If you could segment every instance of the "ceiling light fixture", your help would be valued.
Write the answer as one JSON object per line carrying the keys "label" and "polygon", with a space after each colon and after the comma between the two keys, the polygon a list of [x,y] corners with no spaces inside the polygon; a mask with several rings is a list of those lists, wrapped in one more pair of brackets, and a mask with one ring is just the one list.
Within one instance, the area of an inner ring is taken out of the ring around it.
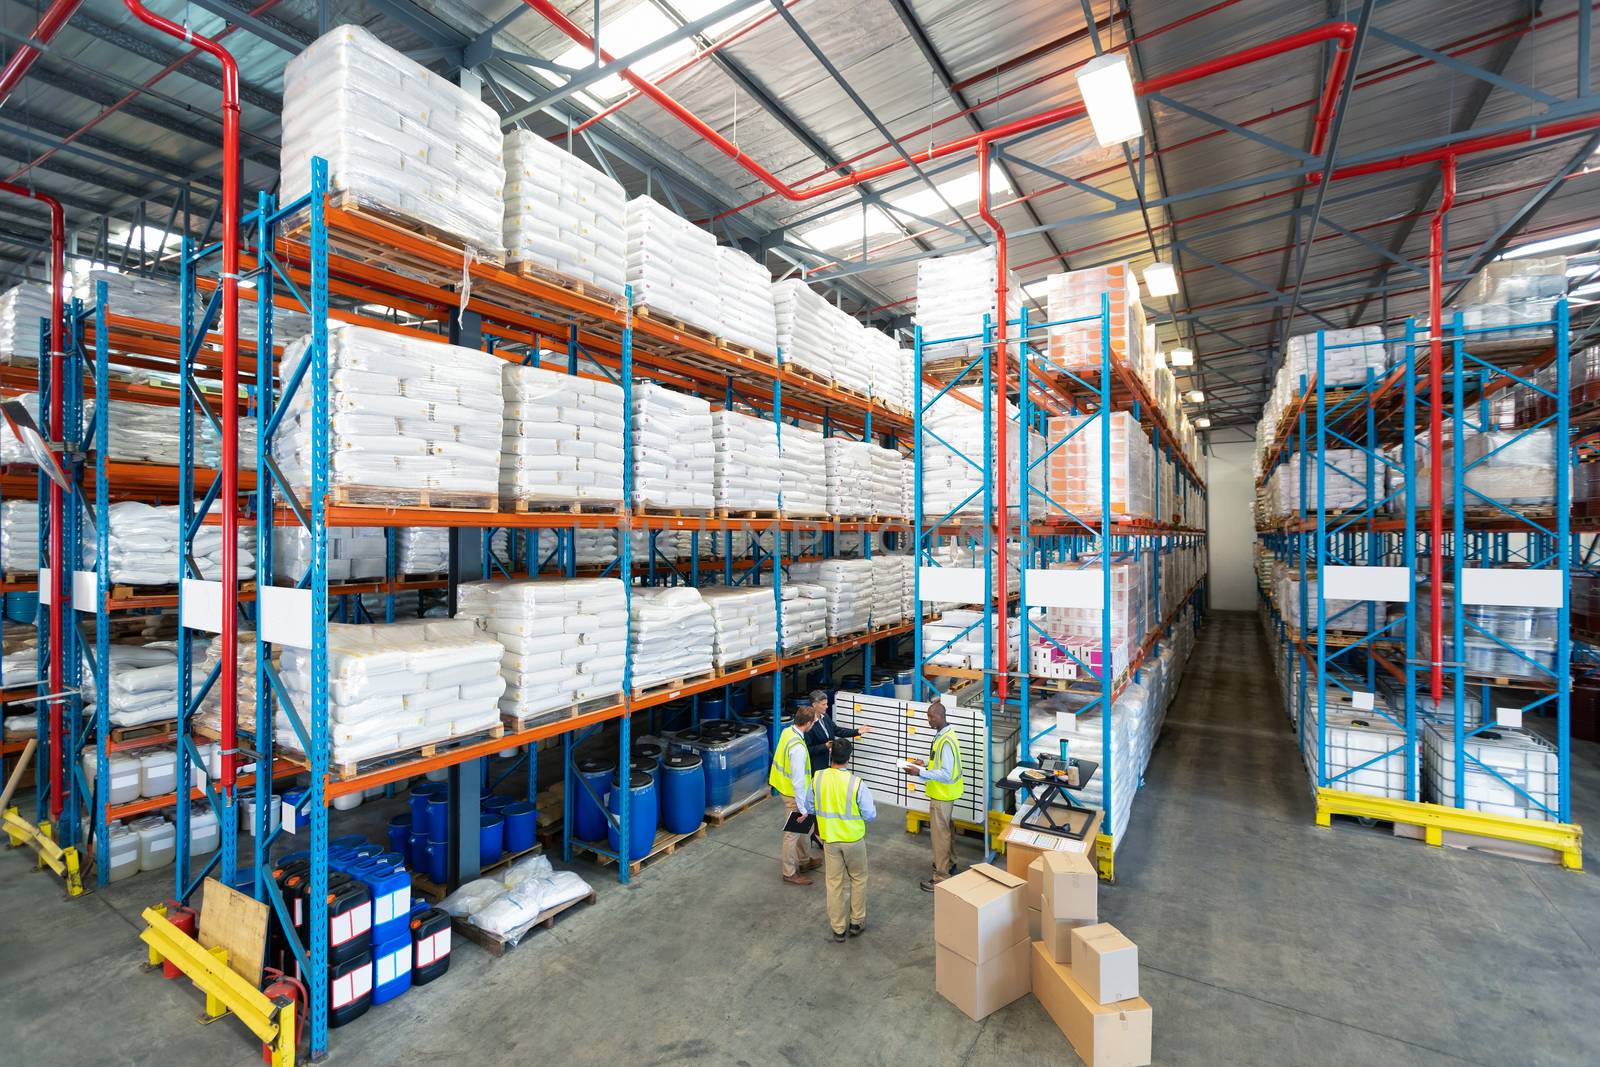
{"label": "ceiling light fixture", "polygon": [[1173,367],[1189,367],[1194,365],[1194,355],[1191,349],[1181,347],[1173,349],[1170,353],[1170,362]]}
{"label": "ceiling light fixture", "polygon": [[1077,83],[1099,144],[1104,147],[1114,146],[1143,136],[1142,121],[1129,69],[1123,55],[1107,53],[1090,60],[1077,73]]}
{"label": "ceiling light fixture", "polygon": [[1164,297],[1177,295],[1179,289],[1174,266],[1157,260],[1146,268],[1143,275],[1144,284],[1151,297]]}
{"label": "ceiling light fixture", "polygon": [[1186,395],[1188,400],[1192,403],[1197,404],[1203,403],[1205,398],[1203,391],[1198,389],[1189,391]]}
{"label": "ceiling light fixture", "polygon": [[1211,425],[1211,418],[1203,416],[1195,419],[1195,426],[1200,429],[1208,429]]}

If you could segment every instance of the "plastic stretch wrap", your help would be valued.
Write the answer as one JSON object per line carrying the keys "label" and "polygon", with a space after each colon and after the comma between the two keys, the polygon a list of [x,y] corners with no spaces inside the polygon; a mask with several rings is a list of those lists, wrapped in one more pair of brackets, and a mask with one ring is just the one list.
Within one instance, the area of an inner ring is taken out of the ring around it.
{"label": "plastic stretch wrap", "polygon": [[470,609],[504,649],[500,664],[506,687],[498,707],[507,715],[521,721],[584,701],[613,695],[622,691],[628,638],[628,609],[621,582],[616,579],[578,579],[572,580],[471,583]]}
{"label": "plastic stretch wrap", "polygon": [[[1137,277],[1129,262],[1050,275],[1045,282],[1045,300],[1049,322],[1059,323],[1047,329],[1047,352],[1051,363],[1058,368],[1079,373],[1099,371],[1106,356],[1144,376],[1146,363],[1154,357],[1145,350],[1145,321]],[[1109,355],[1105,352],[1104,301],[1110,307]]]}
{"label": "plastic stretch wrap", "polygon": [[40,359],[41,321],[48,322],[51,312],[51,301],[48,286],[36,283],[22,283],[0,294],[0,365],[37,366]]}
{"label": "plastic stretch wrap", "polygon": [[870,514],[887,517],[898,517],[909,516],[909,511],[902,510],[904,477],[903,470],[908,461],[898,450],[869,444],[868,498],[870,502]]}
{"label": "plastic stretch wrap", "polygon": [[752,348],[759,353],[775,358],[779,351],[770,272],[765,267],[739,249],[720,245],[716,250],[718,274],[718,334],[729,341]]}
{"label": "plastic stretch wrap", "polygon": [[825,298],[798,279],[789,279],[771,284],[778,343],[784,363],[802,367],[825,379],[833,379],[836,363],[840,362],[834,320],[829,314],[830,306]]}
{"label": "plastic stretch wrap", "polygon": [[871,576],[871,626],[876,627],[895,624],[906,618],[904,607],[904,583],[909,574],[906,565],[911,557],[884,554],[874,556],[869,560]]}
{"label": "plastic stretch wrap", "polygon": [[[132,500],[110,504],[108,511],[108,580],[133,585],[171,584],[179,581],[181,548],[179,507],[155,506]],[[220,526],[201,525],[191,541],[190,552],[204,580],[219,581],[221,573],[222,534]],[[241,523],[238,538],[238,578],[243,581],[254,577],[255,526]],[[86,569],[96,569],[96,538],[94,528],[83,530],[82,541]]]}
{"label": "plastic stretch wrap", "polygon": [[822,587],[827,609],[827,637],[833,640],[868,629],[871,624],[875,589],[873,563],[864,559],[835,559],[816,562],[791,564],[789,570],[790,580]]}
{"label": "plastic stretch wrap", "polygon": [[801,427],[785,425],[780,434],[782,503],[786,515],[800,517],[825,515],[829,513],[825,448],[822,434]]}
{"label": "plastic stretch wrap", "polygon": [[714,588],[700,590],[704,600],[711,610],[715,631],[715,662],[719,670],[752,657],[773,652],[777,642],[777,610],[771,588]]}
{"label": "plastic stretch wrap", "polygon": [[867,364],[871,395],[896,410],[909,411],[912,405],[908,367],[912,359],[912,354],[891,337],[877,330],[868,328],[863,333],[860,353]]}
{"label": "plastic stretch wrap", "polygon": [[[1523,257],[1493,261],[1485,266],[1462,295],[1462,325],[1466,330],[1497,329],[1484,340],[1549,336],[1556,303],[1567,295],[1567,259],[1563,256],[1544,257]],[[1470,339],[1468,349],[1475,347]]]}
{"label": "plastic stretch wrap", "polygon": [[635,589],[630,599],[632,625],[630,633],[631,687],[635,690],[710,672],[713,668],[716,629],[712,611],[697,589],[686,587]]}
{"label": "plastic stretch wrap", "polygon": [[824,642],[828,636],[828,601],[824,585],[796,580],[792,577],[782,585],[782,642],[787,653]]}
{"label": "plastic stretch wrap", "polygon": [[[329,581],[345,581],[363,579],[378,579],[385,576],[387,548],[386,531],[381,528],[361,528],[327,527],[327,567]],[[275,581],[279,584],[295,585],[311,566],[311,540],[309,531],[296,523],[291,526],[279,526],[274,530],[272,561]]]}
{"label": "plastic stretch wrap", "polygon": [[770,419],[728,410],[718,410],[711,413],[712,435],[715,452],[714,473],[715,502],[717,507],[730,510],[778,510],[782,475],[777,424]]}
{"label": "plastic stretch wrap", "polygon": [[518,128],[504,138],[505,183],[503,236],[508,263],[535,263],[564,276],[592,284],[620,297],[624,294],[626,238],[623,225],[626,196],[622,187],[607,175],[543,137]]}
{"label": "plastic stretch wrap", "polygon": [[[32,574],[38,571],[40,551],[40,526],[37,501],[32,499],[8,499],[0,503],[0,570],[7,574]],[[9,680],[9,669],[5,673]]]}
{"label": "plastic stretch wrap", "polygon": [[719,331],[719,302],[715,295],[720,284],[716,240],[710,233],[680,217],[647,196],[628,201],[624,218],[627,243],[626,275],[636,306],[644,307],[715,334]]}
{"label": "plastic stretch wrap", "polygon": [[501,447],[500,491],[502,500],[532,503],[569,502],[622,502],[624,413],[622,388],[612,383],[532,367],[504,364],[503,371],[504,420]]}
{"label": "plastic stretch wrap", "polygon": [[824,442],[828,508],[829,514],[836,516],[870,516],[877,501],[874,491],[874,456],[877,446],[869,443],[852,441],[844,438],[827,438]]}
{"label": "plastic stretch wrap", "polygon": [[499,116],[477,97],[388,46],[360,26],[336,26],[290,60],[284,71],[280,202],[287,203],[309,192],[312,156],[328,160],[330,191],[351,194],[358,204],[427,226],[475,251],[498,258],[502,251],[504,166]]}
{"label": "plastic stretch wrap", "polygon": [[[1033,514],[1061,514],[1061,509],[1077,517],[1101,514],[1103,479],[1109,481],[1111,515],[1153,518],[1155,503],[1155,452],[1148,436],[1130,412],[1111,412],[1108,424],[1102,424],[1098,416],[1062,416],[1049,420],[1050,446],[1065,439],[1046,459],[1050,500],[1029,502]],[[1030,464],[1040,454],[1030,447]]]}
{"label": "plastic stretch wrap", "polygon": [[[924,656],[927,662],[944,666],[980,669],[985,666],[985,630],[993,634],[993,623],[985,626],[983,613],[964,609],[945,610],[939,620],[925,622],[922,627]],[[1013,617],[1008,619],[1005,663],[1014,664],[1021,646],[1019,620]]]}
{"label": "plastic stretch wrap", "polygon": [[872,343],[867,336],[869,331],[852,316],[831,304],[826,308],[835,336],[833,377],[836,384],[853,390],[863,395],[870,395],[872,383],[872,365],[867,351]]}
{"label": "plastic stretch wrap", "polygon": [[[171,642],[158,642],[142,645],[112,644],[106,667],[109,681],[108,718],[115,726],[131,726],[176,719],[179,672],[175,645]],[[98,707],[99,698],[92,670],[86,655],[83,661],[83,702],[86,709]],[[190,677],[197,690],[205,675],[202,664],[208,642],[198,639],[192,648]]]}
{"label": "plastic stretch wrap", "polygon": [[[241,630],[238,634],[236,653],[237,686],[236,727],[239,736],[248,745],[255,735],[258,690],[256,686],[256,634],[252,631]],[[220,733],[221,725],[221,699],[220,686],[213,685],[196,713],[196,721]],[[197,692],[199,683],[219,666],[222,646],[220,639],[213,639],[207,645],[195,672]],[[248,773],[248,769],[241,766],[238,773]]]}
{"label": "plastic stretch wrap", "polygon": [[447,570],[449,553],[448,530],[441,527],[402,527],[397,532],[397,573],[404,575],[425,575],[442,573]]}
{"label": "plastic stretch wrap", "polygon": [[[986,443],[992,440],[992,424],[986,437],[983,411],[961,400],[957,394],[977,398],[975,389],[953,390],[930,405],[923,421],[924,427],[922,471],[923,513],[931,521],[947,515],[967,515],[981,512],[984,506]],[[1015,405],[1007,403],[1007,416],[1013,424],[1008,440],[1006,471],[1009,502],[1019,500],[1020,430],[1016,424],[1019,413]],[[1030,431],[1029,458],[1032,465],[1044,451],[1044,437]],[[1029,479],[1043,491],[1045,487],[1048,462],[1034,465]]]}
{"label": "plastic stretch wrap", "polygon": [[[170,325],[182,322],[181,292],[178,283],[164,279],[100,269],[73,273],[73,296],[89,307],[93,307],[99,283],[104,283],[107,290],[107,315]],[[282,345],[310,334],[310,318],[302,312],[280,308],[273,311],[272,329],[275,343]],[[257,337],[258,320],[253,302],[241,300],[239,311],[239,337],[253,343]],[[213,319],[210,338],[211,347],[220,347],[222,326],[220,308]],[[200,293],[193,308],[196,326],[206,308],[209,294]]]}
{"label": "plastic stretch wrap", "polygon": [[663,508],[709,509],[715,506],[715,451],[709,402],[651,384],[636,384],[632,390],[634,503]]}
{"label": "plastic stretch wrap", "polygon": [[[917,308],[914,318],[922,330],[925,343],[981,334],[985,315],[997,322],[996,294],[998,273],[996,248],[987,246],[970,252],[918,260],[917,266]],[[1008,295],[1006,318],[1014,320],[1019,317],[1021,286],[1015,275],[1008,272]],[[965,352],[975,355],[982,342],[975,340],[953,345],[940,345],[934,350],[941,356]]]}
{"label": "plastic stretch wrap", "polygon": [[[1371,369],[1374,379],[1382,379],[1386,369],[1387,353],[1382,327],[1374,325],[1347,330],[1329,330],[1322,334],[1323,379],[1327,388],[1364,385]],[[1289,339],[1285,361],[1278,373],[1286,377],[1290,397],[1300,394],[1302,379],[1310,389],[1317,378],[1318,350],[1318,334],[1297,335]]]}

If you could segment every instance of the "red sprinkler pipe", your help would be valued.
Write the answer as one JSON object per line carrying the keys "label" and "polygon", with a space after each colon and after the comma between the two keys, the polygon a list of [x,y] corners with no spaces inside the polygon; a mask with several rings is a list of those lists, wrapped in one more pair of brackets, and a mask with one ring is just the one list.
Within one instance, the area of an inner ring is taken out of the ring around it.
{"label": "red sprinkler pipe", "polygon": [[[990,208],[990,146],[985,140],[978,147],[979,183],[978,213],[995,235],[997,256],[996,309],[996,326],[994,360],[994,376],[996,401],[996,483],[995,504],[998,529],[996,591],[997,608],[995,642],[997,661],[1004,667],[1008,664],[1007,621],[1008,614],[1007,543],[1010,526],[1007,514],[1008,451],[1008,422],[1006,409],[1008,360],[1008,331],[1007,296],[1008,248],[1006,231]],[[1008,667],[998,673],[996,694],[1003,702],[1008,692]],[[1018,471],[1022,486],[1018,492],[1027,492],[1026,471]],[[1018,431],[1025,434],[1028,428],[1022,427]],[[1027,359],[1025,348],[1020,358]]]}
{"label": "red sprinkler pipe", "polygon": [[124,0],[126,8],[139,20],[216,58],[222,69],[223,168],[221,216],[222,236],[222,392],[223,396],[220,445],[222,554],[221,579],[225,601],[221,616],[219,679],[221,710],[221,785],[224,793],[232,793],[235,783],[237,704],[237,611],[235,601],[238,584],[238,410],[238,309],[240,166],[240,92],[238,68],[230,52],[215,40],[197,34],[145,8],[139,0]]}
{"label": "red sprinkler pipe", "polygon": [[1453,205],[1456,191],[1456,156],[1445,156],[1441,164],[1441,200],[1429,223],[1430,244],[1429,257],[1430,354],[1429,371],[1430,443],[1430,501],[1431,523],[1430,561],[1431,695],[1436,707],[1441,702],[1443,681],[1442,662],[1442,594],[1443,560],[1442,544],[1444,505],[1442,499],[1442,458],[1443,406],[1441,402],[1442,384],[1442,336],[1444,329],[1442,304],[1443,226],[1446,215]]}
{"label": "red sprinkler pipe", "polygon": [[[49,486],[49,533],[48,554],[51,572],[51,606],[49,624],[49,691],[52,696],[49,709],[49,767],[52,816],[58,820],[63,809],[63,720],[60,700],[53,697],[63,691],[65,574],[63,536],[64,499],[61,487],[52,479]],[[0,191],[33,199],[47,206],[51,216],[51,334],[49,360],[50,411],[44,429],[48,440],[58,443],[64,439],[64,379],[61,361],[64,350],[65,225],[63,204],[51,196],[8,182],[0,182]]]}
{"label": "red sprinkler pipe", "polygon": [[56,0],[42,15],[29,37],[31,43],[21,45],[0,72],[0,102],[4,101],[12,90],[24,77],[42,52],[41,45],[48,44],[81,4],[82,0]]}

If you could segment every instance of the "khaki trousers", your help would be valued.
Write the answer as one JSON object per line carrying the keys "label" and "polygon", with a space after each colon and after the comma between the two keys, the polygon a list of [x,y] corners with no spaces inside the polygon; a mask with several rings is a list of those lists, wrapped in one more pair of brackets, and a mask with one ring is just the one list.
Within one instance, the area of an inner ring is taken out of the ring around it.
{"label": "khaki trousers", "polygon": [[929,798],[930,827],[932,839],[934,876],[936,880],[948,877],[955,863],[953,840],[953,800],[936,800]]}
{"label": "khaki trousers", "polygon": [[[807,846],[808,834],[784,832],[783,836],[782,857],[782,870],[784,876],[791,877],[799,872],[799,866],[811,859]],[[789,816],[798,810],[795,799],[790,796],[782,796],[786,823]]]}
{"label": "khaki trousers", "polygon": [[833,931],[840,934],[846,933],[847,913],[850,925],[863,926],[865,921],[868,866],[865,839],[846,843],[825,842],[823,847],[828,917]]}

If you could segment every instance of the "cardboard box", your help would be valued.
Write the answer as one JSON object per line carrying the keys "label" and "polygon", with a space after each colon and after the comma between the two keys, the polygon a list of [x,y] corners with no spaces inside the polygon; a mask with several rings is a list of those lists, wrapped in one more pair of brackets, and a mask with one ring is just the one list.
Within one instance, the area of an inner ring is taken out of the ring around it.
{"label": "cardboard box", "polygon": [[959,874],[938,883],[934,893],[934,939],[937,945],[950,949],[975,964],[985,963],[1028,939],[1025,893],[1026,880],[988,864],[977,864]]}
{"label": "cardboard box", "polygon": [[1093,924],[1093,920],[1061,919],[1054,918],[1047,912],[1041,912],[1041,936],[1038,940],[1044,943],[1052,959],[1060,964],[1068,964],[1072,961],[1073,935],[1078,928]]}
{"label": "cardboard box", "polygon": [[1072,969],[1051,959],[1043,943],[1032,945],[1031,965],[1033,993],[1088,1067],[1146,1067],[1151,1063],[1153,1014],[1150,1005],[1140,997],[1106,1005],[1099,1004],[1072,976]]}
{"label": "cardboard box", "polygon": [[[1101,814],[1098,810],[1087,816],[1056,805],[1047,805],[1048,811],[1058,824],[1071,827],[1075,832],[1083,830],[1082,839],[1076,839],[1058,834],[1024,828],[1021,820],[1032,817],[1038,806],[1030,802],[1021,813],[1010,822],[999,838],[1006,844],[1007,870],[1025,877],[1029,862],[1048,851],[1075,852],[1085,857],[1092,866],[1096,866],[1096,841],[1101,823]],[[1013,848],[1018,850],[1014,857]]]}
{"label": "cardboard box", "polygon": [[1138,997],[1138,952],[1136,944],[1107,922],[1077,927],[1071,931],[1071,965],[1074,979],[1100,1004],[1109,1004]]}
{"label": "cardboard box", "polygon": [[1029,909],[1042,910],[1043,873],[1042,855],[1028,864],[1026,876],[1028,880],[1026,892],[1026,905]]}
{"label": "cardboard box", "polygon": [[1029,959],[1031,943],[1024,939],[981,964],[972,962],[957,952],[943,945],[936,945],[936,991],[976,1021],[1027,994],[1032,986]]}
{"label": "cardboard box", "polygon": [[1005,850],[1006,868],[1007,872],[1025,879],[1029,878],[1029,869],[1043,854],[1042,850],[1028,845],[1008,843]]}
{"label": "cardboard box", "polygon": [[1042,939],[1042,914],[1038,908],[1030,907],[1027,909],[1028,917],[1029,941],[1038,941]]}
{"label": "cardboard box", "polygon": [[1084,856],[1075,852],[1048,852],[1041,857],[1042,881],[1042,900],[1041,909],[1047,916],[1093,923],[1098,917],[1097,903],[1098,873]]}

